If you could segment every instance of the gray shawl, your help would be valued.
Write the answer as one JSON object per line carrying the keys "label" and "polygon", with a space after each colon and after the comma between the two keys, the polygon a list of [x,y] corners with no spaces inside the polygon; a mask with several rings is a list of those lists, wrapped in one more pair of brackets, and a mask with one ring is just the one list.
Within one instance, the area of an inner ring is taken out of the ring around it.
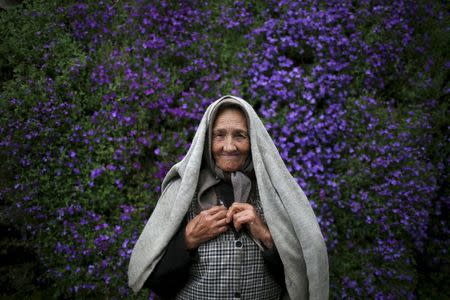
{"label": "gray shawl", "polygon": [[315,215],[304,193],[287,169],[263,124],[251,106],[242,99],[232,96],[224,96],[210,105],[202,119],[189,150],[184,159],[171,168],[162,183],[162,194],[152,214],[133,249],[128,270],[129,285],[135,292],[139,291],[163,255],[166,247],[178,228],[188,210],[195,193],[199,178],[205,144],[212,112],[216,106],[225,101],[238,103],[247,115],[250,130],[251,154],[259,193],[266,221],[284,266],[285,278],[288,294],[285,299],[327,299],[329,290],[328,258],[325,244]]}

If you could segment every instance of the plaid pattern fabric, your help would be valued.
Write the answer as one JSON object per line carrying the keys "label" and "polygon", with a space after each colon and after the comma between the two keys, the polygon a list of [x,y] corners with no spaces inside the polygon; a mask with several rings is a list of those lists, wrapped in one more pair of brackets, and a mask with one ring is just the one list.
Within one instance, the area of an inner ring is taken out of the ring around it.
{"label": "plaid pattern fabric", "polygon": [[[266,268],[260,249],[246,232],[243,233],[236,239],[233,231],[229,230],[227,232],[201,245],[198,249],[198,257],[191,267],[190,274],[190,279],[177,295],[176,299],[190,300],[219,299],[272,300],[279,299],[282,292],[281,288],[276,282]],[[188,220],[192,219],[200,211],[195,196],[188,213]],[[256,201],[249,201],[254,205],[263,218],[261,205],[258,197],[258,193],[255,191],[251,193],[250,198]]]}

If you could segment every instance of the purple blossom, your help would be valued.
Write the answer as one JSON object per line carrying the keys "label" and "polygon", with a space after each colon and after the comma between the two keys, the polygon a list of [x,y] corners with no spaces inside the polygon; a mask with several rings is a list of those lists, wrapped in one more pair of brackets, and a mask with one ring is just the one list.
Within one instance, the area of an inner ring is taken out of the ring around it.
{"label": "purple blossom", "polygon": [[91,179],[94,179],[98,177],[104,172],[104,168],[102,166],[101,168],[97,168],[93,170],[92,170],[90,175]]}

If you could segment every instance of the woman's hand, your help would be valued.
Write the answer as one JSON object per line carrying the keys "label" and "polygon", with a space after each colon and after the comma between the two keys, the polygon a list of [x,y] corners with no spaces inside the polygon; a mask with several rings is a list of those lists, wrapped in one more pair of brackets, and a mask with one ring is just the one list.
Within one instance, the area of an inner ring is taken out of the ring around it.
{"label": "woman's hand", "polygon": [[195,249],[201,244],[211,239],[228,230],[227,215],[227,209],[223,206],[215,206],[207,210],[201,212],[187,224],[185,233],[185,237],[187,249]]}
{"label": "woman's hand", "polygon": [[245,203],[234,202],[229,208],[226,217],[226,222],[229,223],[232,221],[236,230],[239,232],[242,226],[246,225],[253,237],[261,241],[267,248],[271,249],[273,246],[273,240],[270,232],[266,224],[262,220],[260,216],[252,205]]}

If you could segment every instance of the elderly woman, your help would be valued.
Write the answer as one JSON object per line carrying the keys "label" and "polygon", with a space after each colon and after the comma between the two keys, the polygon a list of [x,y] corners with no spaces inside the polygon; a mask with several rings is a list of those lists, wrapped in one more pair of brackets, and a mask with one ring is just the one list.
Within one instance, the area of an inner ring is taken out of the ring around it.
{"label": "elderly woman", "polygon": [[132,253],[129,269],[129,285],[136,292],[145,284],[162,297],[185,299],[328,299],[328,264],[325,244],[313,211],[305,195],[288,171],[264,126],[251,106],[241,98],[225,96],[211,104],[204,115],[187,155],[169,171],[162,185],[162,194]]}

